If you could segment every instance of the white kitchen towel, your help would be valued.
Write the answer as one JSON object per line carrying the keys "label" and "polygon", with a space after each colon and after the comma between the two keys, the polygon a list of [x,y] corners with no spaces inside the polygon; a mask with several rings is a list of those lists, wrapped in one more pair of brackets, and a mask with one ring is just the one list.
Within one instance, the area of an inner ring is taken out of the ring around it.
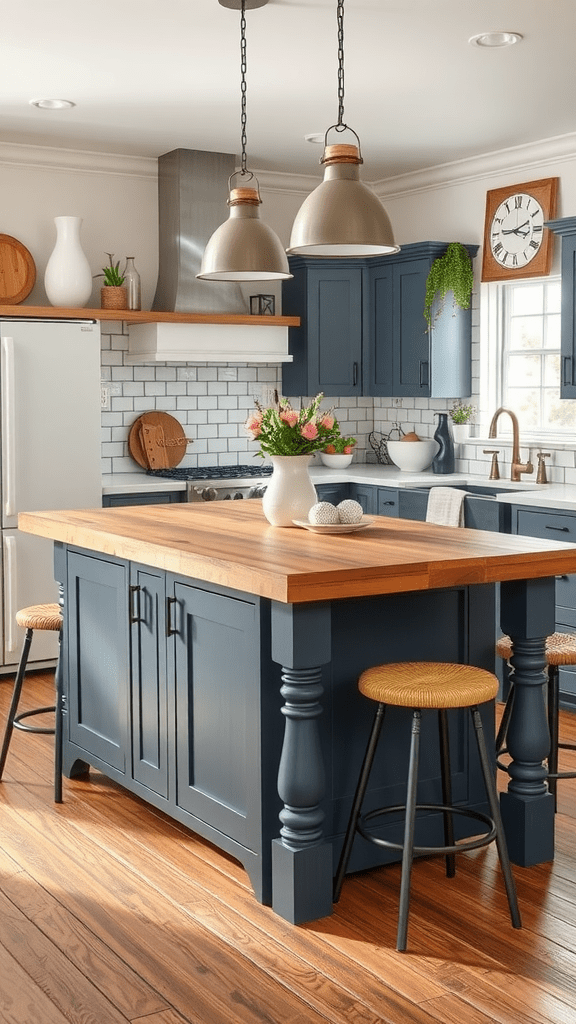
{"label": "white kitchen towel", "polygon": [[466,495],[466,491],[448,487],[438,486],[433,486],[430,490],[427,506],[426,522],[438,525],[443,525],[455,527],[464,527],[464,499]]}

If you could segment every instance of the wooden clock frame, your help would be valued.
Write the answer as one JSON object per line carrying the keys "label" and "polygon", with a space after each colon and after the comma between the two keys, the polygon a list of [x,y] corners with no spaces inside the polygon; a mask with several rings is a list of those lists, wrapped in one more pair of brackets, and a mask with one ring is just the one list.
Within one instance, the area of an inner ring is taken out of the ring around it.
{"label": "wooden clock frame", "polygon": [[486,204],[481,282],[500,281],[545,276],[550,273],[552,262],[554,235],[549,229],[544,228],[542,243],[538,252],[530,262],[523,267],[507,268],[498,263],[493,257],[490,242],[492,221],[495,211],[505,199],[521,192],[534,197],[542,207],[545,222],[556,215],[556,204],[559,178],[555,177],[501,187],[488,191],[486,195]]}

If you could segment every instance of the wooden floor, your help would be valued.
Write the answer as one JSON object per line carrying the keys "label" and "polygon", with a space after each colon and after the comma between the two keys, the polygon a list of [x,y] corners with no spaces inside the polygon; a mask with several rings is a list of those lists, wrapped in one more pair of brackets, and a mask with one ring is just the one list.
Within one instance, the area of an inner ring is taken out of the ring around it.
{"label": "wooden floor", "polygon": [[[65,804],[52,803],[52,737],[15,734],[0,792],[0,1021],[4,1024],[256,1024],[377,1024],[489,1024],[575,1024],[576,1012],[576,780],[561,783],[557,824],[557,853],[554,863],[515,871],[524,928],[513,932],[492,848],[459,856],[455,880],[446,880],[440,859],[421,861],[415,866],[408,953],[394,951],[399,875],[396,865],[347,878],[341,900],[332,917],[294,928],[254,901],[245,872],[236,862],[93,772],[88,780],[64,781]],[[49,674],[35,674],[26,683],[25,705],[31,707],[51,703],[53,684]],[[561,734],[576,740],[576,719],[563,713]],[[0,681],[0,714],[4,720],[11,680]]]}

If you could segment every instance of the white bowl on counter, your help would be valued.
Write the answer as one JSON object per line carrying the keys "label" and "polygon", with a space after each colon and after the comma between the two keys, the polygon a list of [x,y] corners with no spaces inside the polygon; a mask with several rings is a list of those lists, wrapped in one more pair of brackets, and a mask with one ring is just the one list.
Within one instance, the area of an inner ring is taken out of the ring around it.
{"label": "white bowl on counter", "polygon": [[433,439],[424,439],[417,441],[387,441],[388,454],[396,466],[403,472],[422,472],[430,466],[438,448],[437,442]]}
{"label": "white bowl on counter", "polygon": [[321,452],[320,455],[322,463],[329,468],[338,469],[342,469],[348,467],[351,463],[353,458],[353,454],[340,454],[336,453],[332,454]]}

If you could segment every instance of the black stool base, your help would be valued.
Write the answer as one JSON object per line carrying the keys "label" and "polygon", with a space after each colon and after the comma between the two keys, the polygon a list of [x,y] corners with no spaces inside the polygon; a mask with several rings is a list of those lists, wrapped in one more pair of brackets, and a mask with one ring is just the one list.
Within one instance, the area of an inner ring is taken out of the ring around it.
{"label": "black stool base", "polygon": [[[356,791],[340,858],[334,881],[333,900],[338,903],[356,832],[374,844],[402,851],[401,885],[396,947],[398,951],[406,951],[411,875],[414,854],[446,855],[447,876],[454,876],[454,854],[486,846],[495,840],[505,884],[512,924],[514,928],[521,928],[521,919],[511,870],[494,778],[489,760],[479,710],[474,706],[469,708],[474,726],[480,761],[490,809],[490,816],[467,808],[452,806],[450,762],[446,710],[438,710],[440,739],[443,804],[417,804],[416,800],[422,711],[416,708],[413,712],[406,805],[372,810],[362,817],[361,810],[385,714],[385,705],[379,703],[377,708]],[[418,809],[435,810],[443,813],[445,842],[443,846],[427,847],[416,846],[414,842],[416,814]],[[404,840],[402,844],[394,843],[371,834],[365,828],[367,822],[392,811],[405,811]],[[485,834],[458,844],[454,843],[453,820],[454,813],[480,820],[487,827]]]}
{"label": "black stool base", "polygon": [[[0,779],[1,781],[14,728],[24,732],[56,735],[55,768],[55,802],[62,802],[62,755],[61,748],[62,744],[60,714],[60,694],[61,688],[60,671],[60,657],[56,669],[57,706],[44,707],[18,713],[18,708],[34,631],[33,629],[27,628],[17,671],[0,753]],[[56,713],[55,727],[45,727],[28,724],[26,720],[42,714]]]}

